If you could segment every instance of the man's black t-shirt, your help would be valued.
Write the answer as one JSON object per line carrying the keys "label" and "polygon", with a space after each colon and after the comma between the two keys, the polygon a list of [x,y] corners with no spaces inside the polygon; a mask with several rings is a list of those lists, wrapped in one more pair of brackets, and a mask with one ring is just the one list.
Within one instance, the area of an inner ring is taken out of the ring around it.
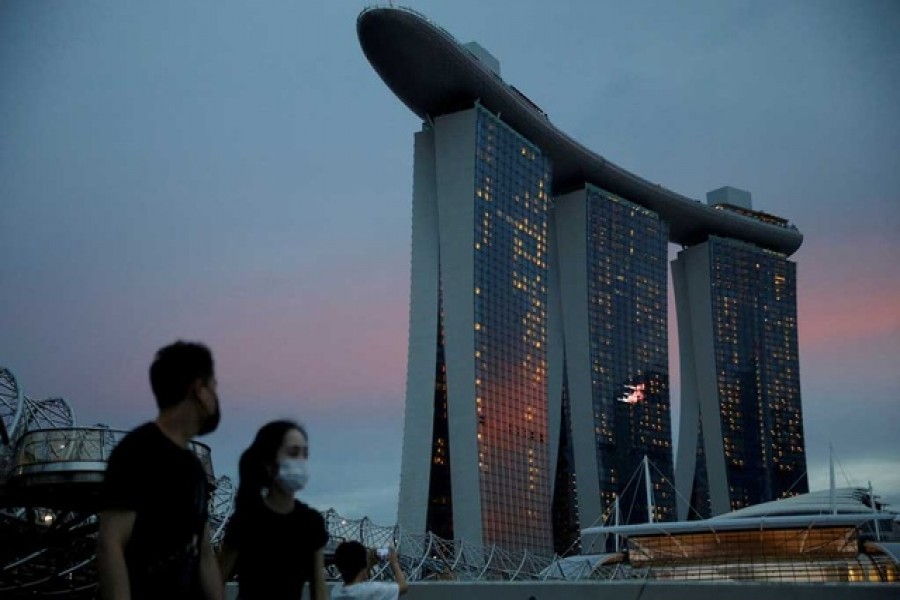
{"label": "man's black t-shirt", "polygon": [[238,550],[236,569],[239,585],[239,599],[244,600],[259,600],[263,599],[282,600],[299,600],[305,583],[313,580],[315,553],[326,545],[328,534],[321,513],[296,500],[294,510],[287,514],[279,514],[268,508],[261,500],[236,512],[230,520],[226,530],[224,543]]}
{"label": "man's black t-shirt", "polygon": [[148,598],[171,600],[202,597],[199,576],[199,550],[208,514],[208,499],[211,487],[200,461],[191,450],[180,447],[163,434],[157,425],[151,422],[139,427],[127,435],[112,452],[106,469],[104,507],[108,509],[134,511],[136,516],[131,538],[125,549],[132,599]]}

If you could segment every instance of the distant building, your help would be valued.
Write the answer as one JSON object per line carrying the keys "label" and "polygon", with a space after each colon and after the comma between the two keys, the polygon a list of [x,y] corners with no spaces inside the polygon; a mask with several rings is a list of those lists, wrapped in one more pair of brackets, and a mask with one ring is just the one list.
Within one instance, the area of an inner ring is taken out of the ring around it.
{"label": "distant building", "polygon": [[[669,392],[667,332],[667,258],[668,226],[656,213],[589,184],[583,189],[555,198],[554,274],[550,305],[556,307],[550,338],[562,340],[560,345],[551,344],[551,380],[564,389],[551,388],[550,399],[566,398],[566,405],[558,411],[561,426],[552,428],[571,443],[570,457],[559,455],[554,504],[562,510],[562,497],[571,493],[558,478],[569,467],[578,485],[577,501],[583,528],[612,511],[618,498],[624,518],[637,523],[649,519],[643,485],[636,474],[645,455],[655,465],[651,475],[656,495],[654,520],[669,520],[675,517]],[[565,553],[569,536],[557,536],[556,552]],[[557,523],[557,531],[577,529],[571,523]]]}
{"label": "distant building", "polygon": [[[748,193],[725,187],[708,206],[646,181],[590,151],[559,131],[534,102],[500,78],[500,62],[477,43],[464,46],[420,15],[407,9],[377,8],[362,11],[357,24],[362,49],[381,78],[424,123],[415,137],[410,325],[405,418],[398,521],[401,529],[546,554],[571,550],[580,530],[608,519],[618,504],[623,523],[675,519],[667,341],[667,242],[678,243],[690,254],[722,243],[783,261],[801,245],[802,235],[783,219],[751,210]],[[696,347],[712,347],[712,328],[695,332],[684,322]],[[653,465],[647,487],[636,473],[645,455]],[[794,406],[794,397],[776,400],[774,394],[786,389],[780,382],[767,401]],[[765,380],[787,381],[774,371],[784,366],[771,361]],[[649,515],[646,488],[651,490],[654,511]]]}
{"label": "distant building", "polygon": [[401,480],[400,524],[413,530],[429,530],[444,537],[496,543],[506,548],[551,548],[550,495],[551,483],[547,434],[547,251],[549,163],[540,150],[482,107],[475,108],[437,118],[416,135],[411,309],[406,421]]}
{"label": "distant building", "polygon": [[[797,326],[796,265],[782,254],[734,240],[711,236],[708,241],[682,250],[672,265],[679,325],[682,387],[680,440],[677,477],[681,498],[678,517],[685,519],[716,515],[791,495],[808,492],[800,390]],[[750,215],[749,193],[745,210]]]}

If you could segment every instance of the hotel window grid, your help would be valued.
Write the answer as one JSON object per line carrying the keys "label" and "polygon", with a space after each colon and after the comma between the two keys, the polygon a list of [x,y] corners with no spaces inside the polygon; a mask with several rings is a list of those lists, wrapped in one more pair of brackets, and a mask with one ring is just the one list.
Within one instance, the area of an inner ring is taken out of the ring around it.
{"label": "hotel window grid", "polygon": [[716,370],[722,432],[731,508],[735,509],[808,491],[800,394],[797,332],[796,265],[780,254],[730,239],[711,237],[709,241],[711,294],[713,309]]}
{"label": "hotel window grid", "polygon": [[667,256],[668,226],[655,213],[589,184],[586,189],[588,240],[587,256],[592,390],[602,511],[609,515],[618,496],[624,522],[642,522],[648,519],[644,487],[636,477],[625,492],[626,487],[646,454],[655,467],[651,471],[655,508],[654,520],[661,521],[675,519],[667,338]]}
{"label": "hotel window grid", "polygon": [[484,542],[510,549],[526,548],[548,551],[552,548],[546,383],[547,367],[547,248],[550,165],[539,149],[486,110],[478,106],[476,124],[474,290],[477,436]]}

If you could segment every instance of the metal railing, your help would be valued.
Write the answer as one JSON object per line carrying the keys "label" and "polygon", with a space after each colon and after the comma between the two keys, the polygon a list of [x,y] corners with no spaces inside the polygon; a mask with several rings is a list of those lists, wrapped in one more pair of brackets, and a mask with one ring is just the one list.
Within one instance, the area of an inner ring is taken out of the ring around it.
{"label": "metal railing", "polygon": [[[346,518],[331,509],[322,513],[325,520],[330,539],[328,550],[332,550],[341,541],[355,540],[370,548],[392,546],[397,549],[401,566],[408,579],[412,581],[443,580],[472,581],[508,581],[537,580],[554,559],[550,556],[544,556],[527,551],[510,551],[494,545],[486,546],[462,540],[445,540],[431,533],[418,534],[406,532],[398,526],[380,526],[373,523],[367,518],[357,519]],[[388,578],[392,575],[387,565],[383,565],[373,573],[375,578]]]}
{"label": "metal railing", "polygon": [[[42,429],[30,431],[20,437],[14,451],[10,477],[44,471],[52,466],[56,470],[75,470],[92,465],[91,470],[105,470],[105,465],[115,447],[129,432],[102,427],[73,427],[69,428]],[[197,456],[210,480],[214,480],[210,447],[198,442],[191,442],[190,447]]]}

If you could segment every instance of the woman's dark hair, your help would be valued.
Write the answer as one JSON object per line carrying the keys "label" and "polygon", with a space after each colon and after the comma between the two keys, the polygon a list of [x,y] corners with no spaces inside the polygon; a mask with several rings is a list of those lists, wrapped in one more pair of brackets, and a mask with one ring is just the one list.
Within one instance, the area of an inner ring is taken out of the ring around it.
{"label": "woman's dark hair", "polygon": [[242,454],[239,461],[239,485],[235,502],[235,510],[239,511],[261,501],[262,489],[270,487],[272,480],[271,468],[276,463],[276,456],[284,440],[285,435],[291,430],[299,430],[305,438],[308,438],[305,428],[297,422],[286,420],[278,420],[267,423],[259,429],[252,444]]}
{"label": "woman's dark hair", "polygon": [[334,552],[334,563],[337,567],[345,584],[350,583],[355,579],[360,572],[368,567],[368,550],[360,542],[354,541],[349,541],[340,543]]}

